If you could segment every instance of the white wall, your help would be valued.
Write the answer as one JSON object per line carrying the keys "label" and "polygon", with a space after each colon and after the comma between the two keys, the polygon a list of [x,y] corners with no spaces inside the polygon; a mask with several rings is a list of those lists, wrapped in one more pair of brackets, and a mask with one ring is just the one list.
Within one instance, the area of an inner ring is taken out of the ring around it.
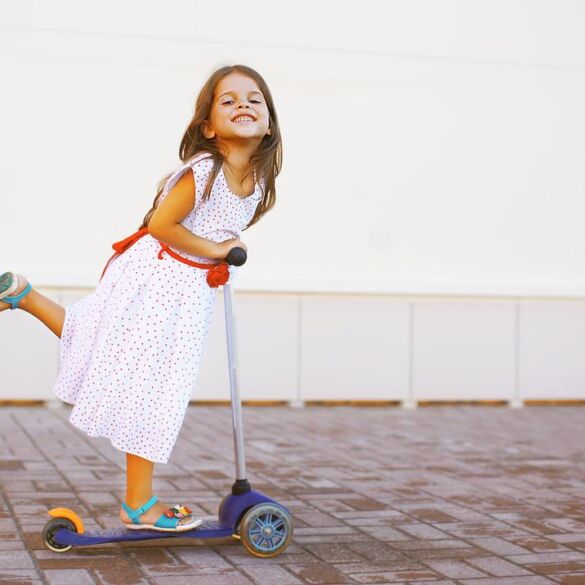
{"label": "white wall", "polygon": [[[236,291],[234,297],[236,324],[239,387],[243,400],[283,400],[294,404],[310,401],[393,401],[410,408],[423,401],[467,400],[474,401],[499,400],[516,407],[530,400],[585,400],[585,301],[475,298],[413,298],[383,295],[267,294]],[[58,370],[58,339],[36,319],[23,311],[7,311],[0,313],[2,337],[7,340],[0,354],[0,400],[58,400],[52,391]],[[229,400],[229,381],[223,300],[223,288],[216,295],[216,310],[201,367],[193,387],[192,400]],[[61,291],[44,289],[44,293],[66,306],[92,291]]]}
{"label": "white wall", "polygon": [[0,168],[4,193],[0,210],[0,268],[24,272],[39,286],[95,286],[114,242],[135,231],[154,198],[156,182],[178,163],[178,146],[203,80],[218,66],[242,61],[261,72],[272,89],[284,137],[284,169],[278,180],[277,208],[243,235],[251,256],[238,284],[242,290],[577,296],[585,295],[585,232],[580,219],[585,216],[585,34],[585,3],[553,0],[299,2],[274,4],[265,0],[249,4],[170,0],[164,3],[107,0],[97,3],[40,0],[26,3],[3,2],[0,29]]}

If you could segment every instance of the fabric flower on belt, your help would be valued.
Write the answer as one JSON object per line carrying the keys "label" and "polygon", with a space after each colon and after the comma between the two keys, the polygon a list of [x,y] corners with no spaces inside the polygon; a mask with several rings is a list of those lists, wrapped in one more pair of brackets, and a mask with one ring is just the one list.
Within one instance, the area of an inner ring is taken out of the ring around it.
{"label": "fabric flower on belt", "polygon": [[221,263],[211,267],[208,271],[207,276],[207,281],[210,287],[215,288],[226,283],[229,278],[229,271],[227,263]]}
{"label": "fabric flower on belt", "polygon": [[192,514],[192,510],[185,506],[174,505],[168,510],[170,511],[165,512],[165,516],[169,518],[178,518],[180,519],[191,514]]}

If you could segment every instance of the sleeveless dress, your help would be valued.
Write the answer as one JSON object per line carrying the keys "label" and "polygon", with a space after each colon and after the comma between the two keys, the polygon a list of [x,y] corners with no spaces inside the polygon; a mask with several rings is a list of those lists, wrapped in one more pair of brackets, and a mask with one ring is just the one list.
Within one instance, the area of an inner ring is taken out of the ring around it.
{"label": "sleeveless dress", "polygon": [[[213,316],[217,289],[210,287],[206,279],[207,270],[187,265],[165,253],[159,260],[160,242],[147,233],[122,254],[114,258],[94,291],[66,308],[59,348],[59,370],[53,392],[62,400],[74,405],[69,420],[73,425],[92,437],[107,437],[115,448],[160,463],[167,463],[179,433],[197,376]],[[185,172],[193,171],[196,188],[196,205],[181,224],[195,234],[218,243],[239,236],[252,218],[261,199],[264,183],[256,183],[254,194],[242,198],[230,191],[222,169],[218,174],[209,199],[203,202],[202,196],[214,162],[208,153],[200,153],[177,169],[164,186],[162,200]],[[176,253],[195,262],[215,264],[218,260],[193,255],[171,248]],[[229,265],[230,285],[240,268]]]}

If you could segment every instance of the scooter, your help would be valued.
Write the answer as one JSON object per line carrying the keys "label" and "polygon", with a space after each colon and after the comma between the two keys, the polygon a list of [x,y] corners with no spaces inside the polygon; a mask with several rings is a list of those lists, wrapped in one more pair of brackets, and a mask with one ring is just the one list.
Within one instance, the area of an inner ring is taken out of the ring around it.
{"label": "scooter", "polygon": [[[293,525],[290,512],[282,505],[259,491],[252,490],[246,476],[241,403],[238,386],[235,329],[231,284],[223,284],[231,398],[233,435],[235,455],[236,479],[229,494],[224,497],[220,504],[217,519],[207,520],[194,529],[188,531],[173,533],[151,530],[138,530],[122,528],[85,531],[81,518],[72,510],[65,508],[55,508],[48,511],[51,518],[43,528],[43,540],[47,548],[56,552],[66,552],[74,546],[83,546],[121,541],[133,541],[169,538],[193,538],[198,539],[230,537],[241,541],[250,554],[260,557],[273,557],[283,552],[291,542],[293,534]],[[228,264],[238,266],[245,263],[247,255],[243,248],[233,248],[226,259]]]}

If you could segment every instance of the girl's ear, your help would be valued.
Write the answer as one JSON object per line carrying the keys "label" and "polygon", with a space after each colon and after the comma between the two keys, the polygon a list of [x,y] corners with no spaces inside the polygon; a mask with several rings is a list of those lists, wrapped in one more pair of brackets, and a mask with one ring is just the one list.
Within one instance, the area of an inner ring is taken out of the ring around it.
{"label": "girl's ear", "polygon": [[212,139],[215,135],[215,133],[211,127],[207,120],[204,120],[201,125],[202,131],[206,139]]}

